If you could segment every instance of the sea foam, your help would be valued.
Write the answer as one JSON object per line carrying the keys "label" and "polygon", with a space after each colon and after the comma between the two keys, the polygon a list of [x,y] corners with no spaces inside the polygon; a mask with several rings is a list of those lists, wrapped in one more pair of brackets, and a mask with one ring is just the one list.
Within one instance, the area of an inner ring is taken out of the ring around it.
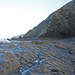
{"label": "sea foam", "polygon": [[0,38],[0,43],[10,43],[10,41],[4,38]]}

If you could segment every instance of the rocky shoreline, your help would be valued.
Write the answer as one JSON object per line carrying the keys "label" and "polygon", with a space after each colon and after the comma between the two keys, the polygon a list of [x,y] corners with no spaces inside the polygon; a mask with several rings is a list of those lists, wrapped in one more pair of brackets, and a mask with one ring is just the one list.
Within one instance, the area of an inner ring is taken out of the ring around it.
{"label": "rocky shoreline", "polygon": [[9,39],[4,42],[0,42],[0,75],[75,75],[75,1],[73,0],[67,4],[50,15],[43,21],[37,26],[30,30],[25,34],[24,34],[17,36],[11,38],[13,39]]}
{"label": "rocky shoreline", "polygon": [[75,69],[75,40],[73,40],[74,38],[70,39],[66,39],[53,41],[51,40],[39,40],[23,41],[14,41],[16,40],[9,42],[11,43],[0,43],[0,75],[74,75]]}

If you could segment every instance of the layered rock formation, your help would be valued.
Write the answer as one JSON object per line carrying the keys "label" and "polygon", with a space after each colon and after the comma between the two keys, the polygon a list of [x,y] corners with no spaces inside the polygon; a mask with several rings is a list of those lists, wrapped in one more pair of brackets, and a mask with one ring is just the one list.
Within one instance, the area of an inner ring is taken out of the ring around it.
{"label": "layered rock formation", "polygon": [[[46,40],[48,39],[40,40],[33,40],[35,39],[28,41],[18,41],[14,40],[3,42],[0,43],[0,75],[75,75],[75,38],[67,38],[69,39],[53,40]],[[27,34],[18,36],[18,38],[22,39],[27,38],[38,38],[38,37],[61,38],[71,37],[75,36],[74,31],[75,33],[75,2],[73,1],[72,1],[60,9],[50,15],[47,19],[43,21],[36,27],[28,32]]]}
{"label": "layered rock formation", "polygon": [[58,41],[47,40],[25,41],[12,41],[9,43],[0,43],[0,75],[75,75],[75,39],[71,38],[73,39],[57,40]]}
{"label": "layered rock formation", "polygon": [[[43,21],[37,26],[35,27],[31,30],[30,30],[25,34],[21,36],[20,34],[19,38],[33,38],[44,37],[48,38],[46,37],[51,38],[64,38],[71,37],[75,36],[75,1],[74,0],[70,2],[64,6],[53,13],[48,16],[48,18]],[[13,38],[15,38],[14,36]]]}

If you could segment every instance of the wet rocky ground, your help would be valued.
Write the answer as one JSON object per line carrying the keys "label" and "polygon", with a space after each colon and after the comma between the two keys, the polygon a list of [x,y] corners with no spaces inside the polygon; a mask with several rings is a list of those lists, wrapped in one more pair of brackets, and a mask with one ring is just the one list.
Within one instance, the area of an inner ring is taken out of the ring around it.
{"label": "wet rocky ground", "polygon": [[73,38],[69,39],[57,40],[39,40],[23,41],[12,41],[9,43],[0,43],[0,75],[75,75],[75,39],[71,39]]}

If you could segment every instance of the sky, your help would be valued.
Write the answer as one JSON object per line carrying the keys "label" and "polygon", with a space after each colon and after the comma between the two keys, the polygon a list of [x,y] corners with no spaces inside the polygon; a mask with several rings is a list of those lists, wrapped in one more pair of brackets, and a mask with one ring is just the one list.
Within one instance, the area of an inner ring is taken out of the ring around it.
{"label": "sky", "polygon": [[72,0],[0,0],[0,38],[10,38],[14,36],[21,35],[19,34],[24,34],[34,27],[38,25],[41,21],[45,19],[53,12],[60,8],[67,3],[71,1]]}

